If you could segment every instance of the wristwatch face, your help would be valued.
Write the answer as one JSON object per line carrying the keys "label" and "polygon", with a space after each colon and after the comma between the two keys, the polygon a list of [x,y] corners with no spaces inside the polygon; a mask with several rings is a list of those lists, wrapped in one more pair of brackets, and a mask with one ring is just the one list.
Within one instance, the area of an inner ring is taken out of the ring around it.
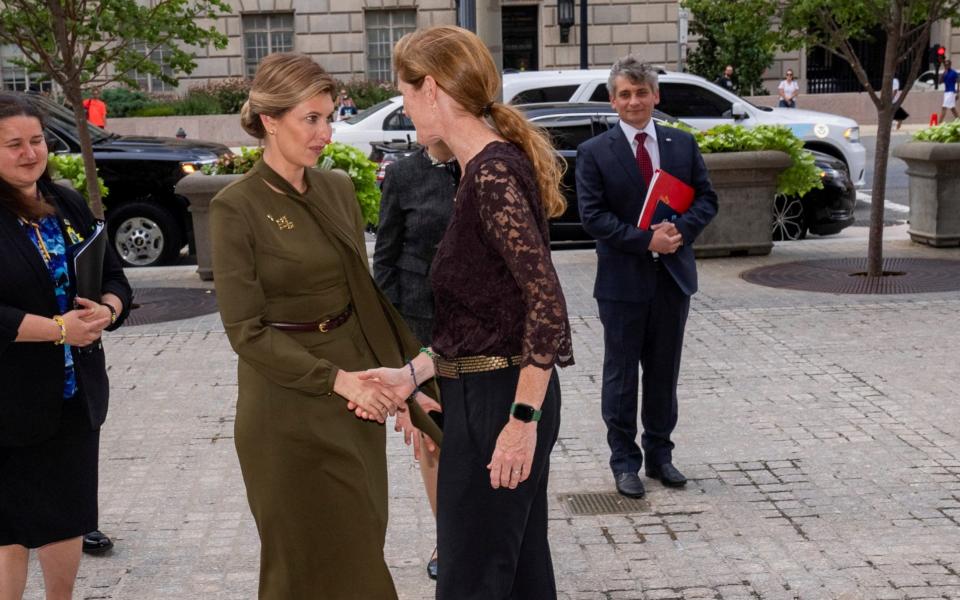
{"label": "wristwatch face", "polygon": [[531,422],[535,415],[535,410],[530,406],[522,404],[514,404],[512,408],[512,413],[514,417],[523,422]]}

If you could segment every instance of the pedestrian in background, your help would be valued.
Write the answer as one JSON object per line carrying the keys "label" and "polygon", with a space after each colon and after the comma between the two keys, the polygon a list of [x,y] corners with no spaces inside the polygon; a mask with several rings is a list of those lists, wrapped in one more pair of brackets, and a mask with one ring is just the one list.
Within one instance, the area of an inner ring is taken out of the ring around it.
{"label": "pedestrian in background", "polygon": [[431,279],[436,309],[432,351],[421,353],[401,369],[378,369],[367,374],[405,394],[434,375],[439,378],[444,414],[444,446],[441,452],[438,485],[438,600],[554,599],[557,593],[548,536],[548,487],[550,454],[559,434],[561,399],[556,367],[574,364],[565,300],[550,256],[548,218],[564,213],[565,202],[559,188],[562,169],[548,137],[513,107],[497,102],[502,80],[488,48],[475,34],[455,26],[422,28],[401,38],[394,49],[393,62],[405,108],[423,144],[441,140],[455,153],[463,173],[451,219],[432,264]]}
{"label": "pedestrian in background", "polygon": [[36,548],[48,600],[71,599],[81,555],[81,536],[97,528],[97,505],[99,432],[107,412],[109,389],[101,332],[118,328],[128,313],[133,295],[112,244],[107,245],[99,298],[76,297],[76,281],[68,266],[69,249],[95,231],[95,219],[80,194],[52,183],[47,172],[47,151],[43,127],[43,115],[23,97],[1,94],[0,99],[0,391],[0,596],[5,600],[21,598],[26,587],[29,550]]}
{"label": "pedestrian in background", "polygon": [[100,99],[100,88],[95,88],[92,92],[90,97],[82,101],[88,122],[100,128],[105,128],[106,124],[107,110],[107,106],[104,101]]}
{"label": "pedestrian in background", "polygon": [[941,111],[938,122],[943,123],[948,109],[952,112],[954,119],[960,117],[956,108],[957,100],[957,88],[958,74],[956,70],[952,69],[952,61],[946,60],[944,64],[944,73],[940,76],[940,81],[944,86],[944,92]]}
{"label": "pedestrian in background", "polygon": [[[577,194],[584,230],[597,240],[597,273],[594,292],[604,333],[601,409],[611,453],[610,465],[618,493],[637,499],[646,493],[638,472],[643,465],[646,475],[668,486],[684,486],[687,478],[673,465],[674,442],[671,437],[678,421],[677,388],[685,328],[691,297],[697,290],[697,275],[692,244],[717,213],[717,196],[712,187],[705,164],[693,136],[675,128],[656,125],[651,116],[660,98],[657,71],[633,56],[627,56],[614,63],[606,86],[620,119],[618,125],[578,146],[576,180]],[[688,210],[673,221],[655,224],[648,230],[638,229],[641,208],[653,175],[659,168],[693,188],[694,199]],[[642,367],[641,446],[636,445],[639,367]]]}
{"label": "pedestrian in background", "polygon": [[714,82],[732,93],[735,91],[732,79],[734,69],[732,65],[726,65],[724,73]]}
{"label": "pedestrian in background", "polygon": [[[228,338],[238,357],[238,393],[234,439],[249,503],[261,541],[259,598],[266,600],[312,598],[389,600],[398,597],[383,555],[388,501],[385,419],[407,400],[357,373],[378,366],[400,366],[417,352],[420,345],[370,277],[364,239],[364,223],[349,175],[341,171],[312,169],[331,137],[335,83],[328,73],[307,55],[284,53],[268,55],[259,65],[240,118],[244,130],[264,144],[262,159],[243,177],[220,192],[211,203],[210,216],[214,278],[222,321]],[[429,419],[420,410],[413,420],[421,430]]]}
{"label": "pedestrian in background", "polygon": [[787,69],[784,80],[781,81],[778,86],[779,102],[779,107],[792,108],[796,108],[796,99],[799,94],[799,83],[794,78],[794,74],[792,69]]}
{"label": "pedestrian in background", "polygon": [[[459,165],[451,150],[439,139],[387,167],[382,187],[382,196],[373,265],[374,276],[382,291],[396,308],[424,346],[431,346],[434,317],[433,293],[430,285],[430,267],[451,216],[460,176]],[[439,453],[428,437],[422,445],[420,431],[413,431],[407,413],[398,413],[397,430],[403,429],[408,446],[412,441],[430,505],[435,517],[437,513],[437,478]],[[427,563],[428,576],[437,579],[438,563],[436,548]],[[430,416],[440,421],[442,413],[430,412]]]}
{"label": "pedestrian in background", "polygon": [[[896,123],[896,129],[898,130],[902,127],[902,122],[909,117],[909,114],[903,109],[901,104],[894,113],[893,119]],[[893,101],[895,104],[899,99],[901,95],[900,83],[898,78],[894,77],[892,81]]]}

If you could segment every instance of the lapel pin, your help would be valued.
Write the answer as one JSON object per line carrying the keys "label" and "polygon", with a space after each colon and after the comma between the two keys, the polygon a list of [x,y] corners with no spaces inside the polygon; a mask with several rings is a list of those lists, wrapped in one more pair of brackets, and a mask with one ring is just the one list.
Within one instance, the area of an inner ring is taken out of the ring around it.
{"label": "lapel pin", "polygon": [[274,218],[271,214],[267,214],[267,219],[276,224],[281,230],[290,230],[294,229],[294,223],[285,216],[282,216],[278,218]]}

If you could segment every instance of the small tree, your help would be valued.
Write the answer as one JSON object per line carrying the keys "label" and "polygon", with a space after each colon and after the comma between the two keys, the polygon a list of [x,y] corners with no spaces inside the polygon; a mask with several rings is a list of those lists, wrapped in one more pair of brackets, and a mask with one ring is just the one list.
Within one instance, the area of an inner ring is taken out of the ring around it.
{"label": "small tree", "polygon": [[[781,5],[781,31],[786,39],[783,45],[785,49],[819,46],[848,63],[876,108],[878,127],[872,191],[868,253],[868,277],[880,277],[883,273],[882,247],[885,188],[893,114],[906,98],[920,70],[924,50],[929,44],[931,27],[938,21],[960,17],[960,0],[792,0]],[[886,38],[880,90],[873,87],[860,59],[850,41],[867,39],[870,32],[881,28]],[[892,80],[898,72],[907,74],[901,82],[901,94],[897,101],[893,101]]]}
{"label": "small tree", "polygon": [[151,51],[165,49],[166,66],[173,72],[191,73],[195,66],[194,55],[179,46],[212,46],[224,48],[228,39],[213,27],[204,28],[197,21],[219,17],[231,10],[223,0],[159,0],[143,5],[135,0],[6,0],[0,4],[0,42],[16,46],[24,53],[20,63],[30,71],[43,73],[62,88],[65,98],[72,107],[77,124],[91,208],[98,217],[103,218],[103,206],[97,185],[96,168],[82,100],[83,90],[119,81],[135,87],[136,83],[129,75],[134,70],[151,74],[173,85],[177,80],[149,58]]}
{"label": "small tree", "polygon": [[698,36],[697,45],[689,54],[688,61],[690,71],[712,81],[722,74],[726,65],[734,66],[734,79],[736,91],[743,95],[766,94],[763,84],[763,72],[772,65],[777,44],[777,38],[772,26],[772,20],[776,12],[776,4],[768,0],[683,0],[682,5],[691,11],[693,16],[690,26],[691,33]]}

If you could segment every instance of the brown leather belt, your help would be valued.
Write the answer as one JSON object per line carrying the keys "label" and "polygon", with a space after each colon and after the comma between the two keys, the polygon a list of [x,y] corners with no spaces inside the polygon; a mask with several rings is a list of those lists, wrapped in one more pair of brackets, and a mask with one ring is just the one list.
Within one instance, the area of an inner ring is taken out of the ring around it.
{"label": "brown leather belt", "polygon": [[522,357],[518,355],[509,357],[497,356],[472,356],[448,359],[439,357],[434,358],[436,374],[440,377],[451,378],[458,378],[462,374],[478,373],[502,369],[520,365]]}
{"label": "brown leather belt", "polygon": [[335,316],[322,321],[307,322],[299,323],[285,322],[263,321],[264,324],[275,328],[282,331],[307,332],[321,332],[326,333],[331,331],[346,323],[352,313],[352,306],[348,305],[346,309],[341,313]]}

